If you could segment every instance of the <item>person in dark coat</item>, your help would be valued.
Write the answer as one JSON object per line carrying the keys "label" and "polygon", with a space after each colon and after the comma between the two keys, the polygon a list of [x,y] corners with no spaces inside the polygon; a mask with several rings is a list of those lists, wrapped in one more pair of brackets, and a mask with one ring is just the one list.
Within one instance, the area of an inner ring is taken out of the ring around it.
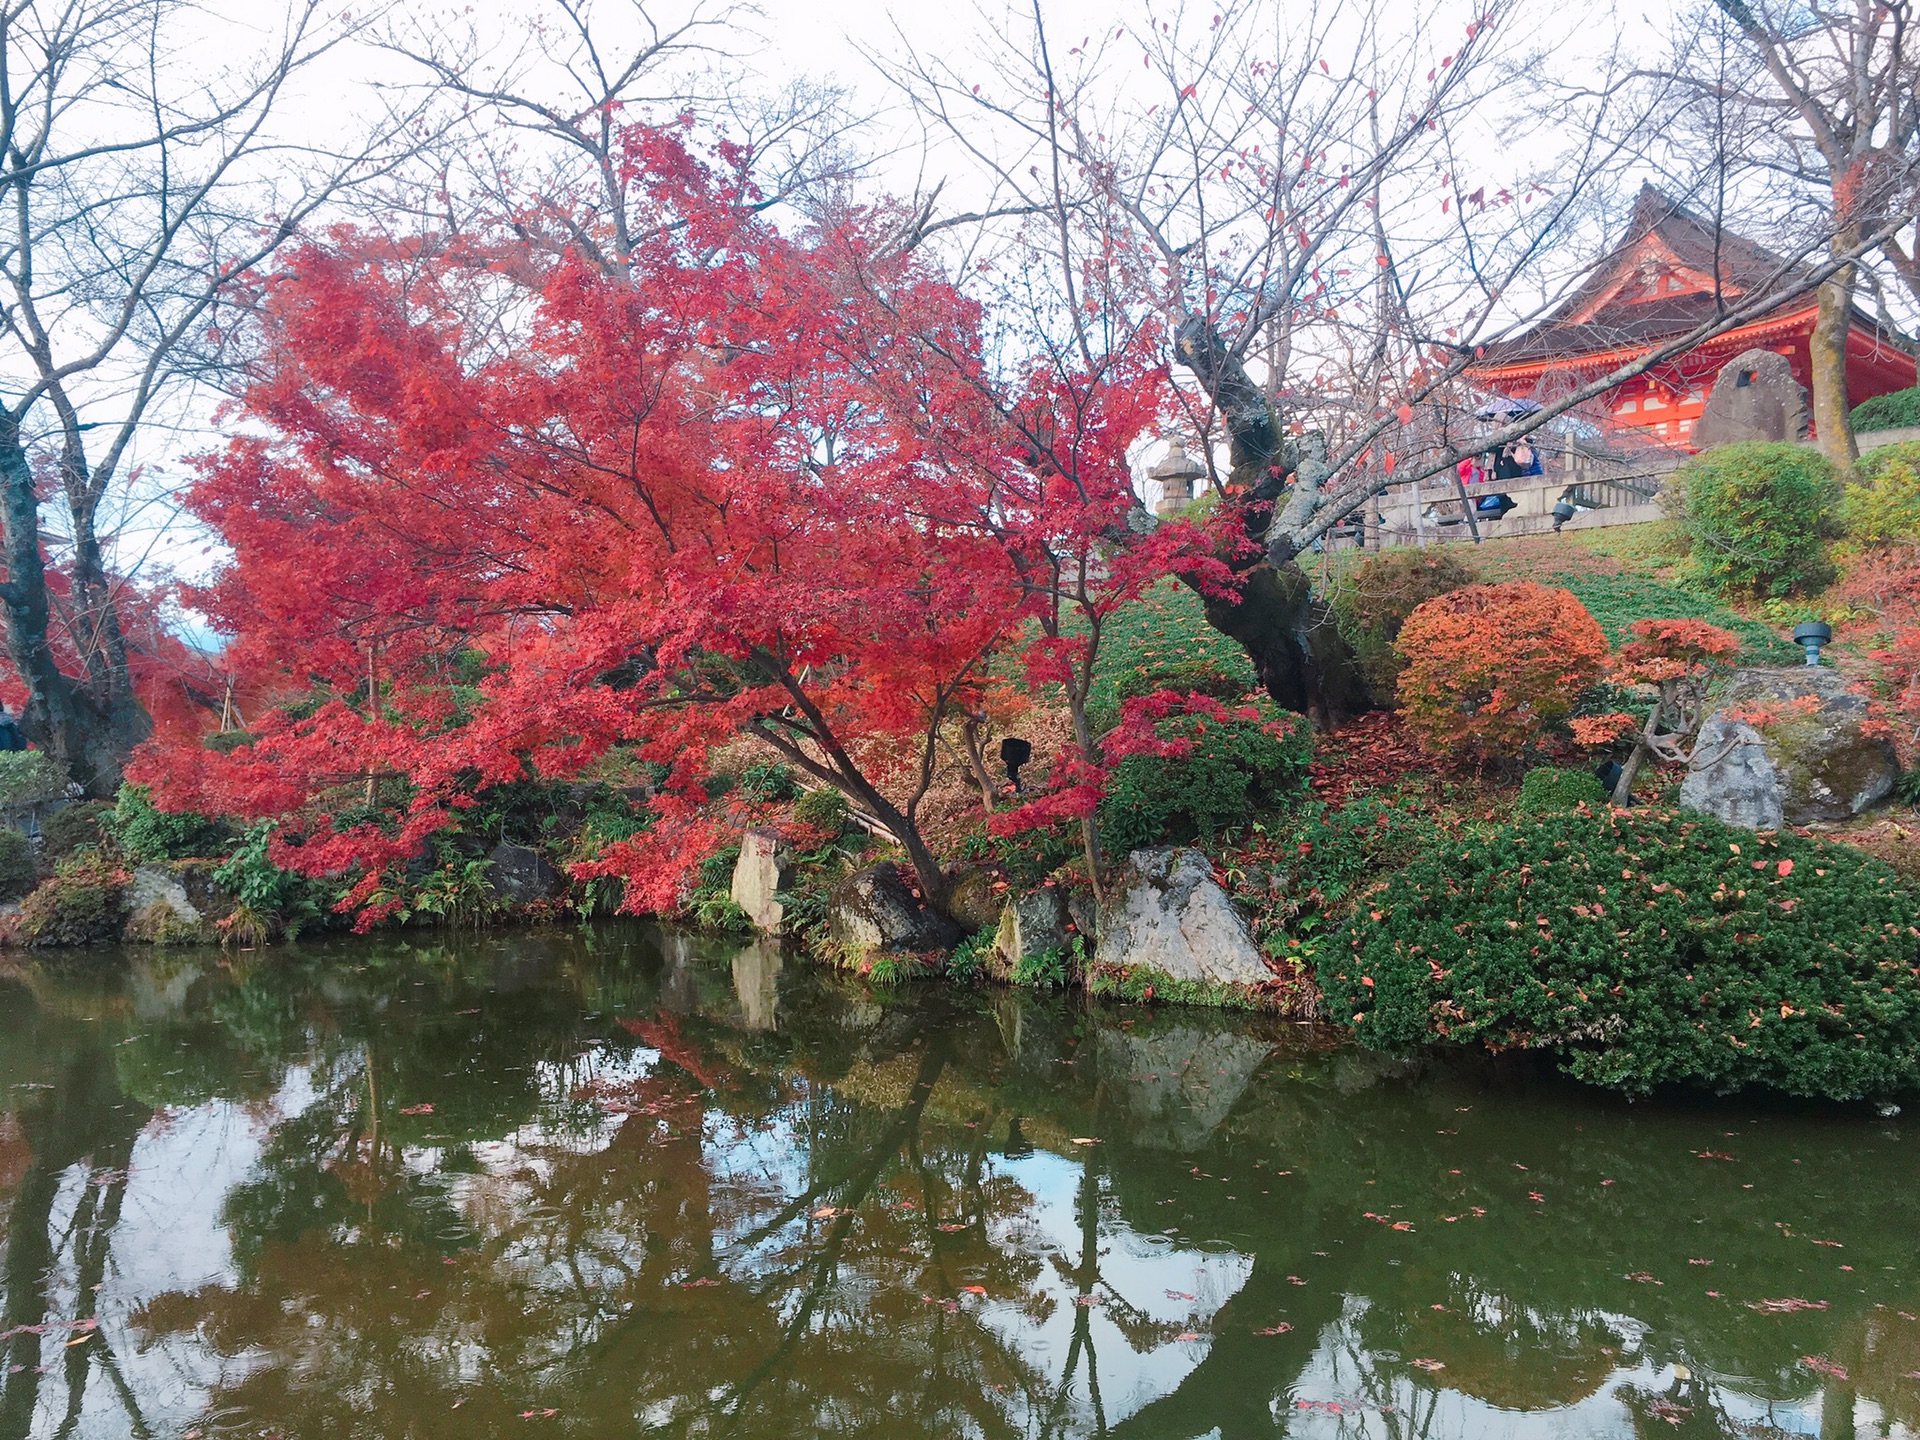
{"label": "person in dark coat", "polygon": [[12,752],[25,751],[28,747],[26,739],[13,715],[2,705],[0,705],[0,751]]}

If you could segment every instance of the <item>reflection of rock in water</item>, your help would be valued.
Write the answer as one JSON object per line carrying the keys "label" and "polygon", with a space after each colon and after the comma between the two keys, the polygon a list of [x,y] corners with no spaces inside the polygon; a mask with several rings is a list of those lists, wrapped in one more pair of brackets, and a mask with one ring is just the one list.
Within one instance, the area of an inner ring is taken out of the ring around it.
{"label": "reflection of rock in water", "polygon": [[184,1014],[190,991],[204,973],[204,967],[195,960],[159,949],[149,955],[137,956],[129,966],[127,988],[134,1016],[144,1024],[179,1018]]}
{"label": "reflection of rock in water", "polygon": [[693,1014],[699,1009],[700,990],[698,972],[700,962],[699,947],[695,937],[689,934],[669,931],[661,936],[662,966],[660,1001],[661,1007],[675,1014]]}
{"label": "reflection of rock in water", "polygon": [[1174,1019],[1131,1031],[1105,1030],[1099,1036],[1099,1060],[1110,1093],[1121,1097],[1131,1123],[1131,1142],[1148,1149],[1185,1150],[1200,1148],[1228,1115],[1273,1048],[1266,1040],[1200,1022]]}
{"label": "reflection of rock in water", "polygon": [[761,937],[739,950],[732,959],[732,980],[744,1026],[750,1031],[770,1031],[777,1028],[778,979],[782,966],[782,956],[779,942],[771,937]]}

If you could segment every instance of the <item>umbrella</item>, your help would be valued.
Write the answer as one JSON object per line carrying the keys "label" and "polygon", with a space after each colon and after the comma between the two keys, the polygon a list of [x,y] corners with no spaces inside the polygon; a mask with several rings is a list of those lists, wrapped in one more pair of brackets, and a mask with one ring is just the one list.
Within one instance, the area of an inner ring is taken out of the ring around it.
{"label": "umbrella", "polygon": [[1530,399],[1519,399],[1501,396],[1496,398],[1475,411],[1475,418],[1485,421],[1498,421],[1509,422],[1538,411],[1542,408],[1539,403]]}

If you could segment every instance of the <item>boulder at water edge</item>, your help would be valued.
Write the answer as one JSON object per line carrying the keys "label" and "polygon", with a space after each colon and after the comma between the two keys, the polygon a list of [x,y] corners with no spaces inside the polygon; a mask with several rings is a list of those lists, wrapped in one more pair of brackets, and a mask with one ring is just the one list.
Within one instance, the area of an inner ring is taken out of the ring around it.
{"label": "boulder at water edge", "polygon": [[200,908],[193,903],[182,880],[173,867],[149,864],[137,867],[132,873],[127,902],[130,917],[127,923],[126,939],[150,943],[191,943],[212,938],[212,930]]}
{"label": "boulder at water edge", "polygon": [[917,952],[949,948],[961,938],[959,927],[925,906],[893,862],[880,862],[855,871],[834,888],[828,907],[828,927],[831,938],[852,955],[862,955],[880,951]]}
{"label": "boulder at water edge", "polygon": [[1048,885],[1015,897],[1001,911],[993,947],[997,968],[1008,974],[1024,960],[1030,961],[1048,953],[1064,951],[1068,943],[1067,908],[1061,893],[1055,886]]}
{"label": "boulder at water edge", "polygon": [[773,830],[756,827],[745,831],[731,881],[731,898],[749,918],[757,929],[770,934],[780,933],[786,908],[777,896],[789,886],[792,870],[791,848]]}
{"label": "boulder at water edge", "polygon": [[561,890],[561,876],[541,853],[528,847],[502,843],[491,849],[486,875],[487,884],[495,896],[511,905],[524,905],[550,898]]}
{"label": "boulder at water edge", "polygon": [[1757,829],[1850,819],[1889,795],[1898,773],[1893,747],[1887,740],[1867,733],[1868,705],[1837,672],[1823,667],[1803,666],[1783,669],[1745,669],[1735,672],[1703,724],[1680,796],[1681,804],[1734,825]]}
{"label": "boulder at water edge", "polygon": [[1172,980],[1205,987],[1258,985],[1273,978],[1244,918],[1235,909],[1225,890],[1213,879],[1210,862],[1200,851],[1180,846],[1137,850],[1110,884],[1100,916],[1095,968],[1122,975],[1141,969]]}

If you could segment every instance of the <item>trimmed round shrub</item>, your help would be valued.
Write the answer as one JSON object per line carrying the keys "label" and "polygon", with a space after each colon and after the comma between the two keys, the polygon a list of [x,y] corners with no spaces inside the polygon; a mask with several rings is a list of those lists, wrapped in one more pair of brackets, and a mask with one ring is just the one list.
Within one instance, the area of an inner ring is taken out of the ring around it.
{"label": "trimmed round shrub", "polygon": [[1424,602],[1477,582],[1477,571],[1446,550],[1401,546],[1357,563],[1330,597],[1337,627],[1353,651],[1371,692],[1384,703],[1392,697],[1406,662],[1394,645],[1407,618]]}
{"label": "trimmed round shrub", "polygon": [[1853,408],[1850,419],[1855,431],[1873,431],[1920,425],[1920,385],[1870,398]]}
{"label": "trimmed round shrub", "polygon": [[1133,755],[1114,764],[1097,815],[1104,847],[1116,855],[1148,845],[1191,842],[1248,821],[1257,811],[1300,792],[1311,756],[1311,728],[1303,717],[1283,714],[1265,701],[1228,712],[1225,720],[1196,714],[1172,714],[1154,723],[1154,735],[1161,741],[1191,741],[1191,749],[1181,756]]}
{"label": "trimmed round shrub", "polygon": [[1727,1092],[1748,1086],[1834,1099],[1892,1096],[1920,1086],[1920,893],[1858,851],[1789,834],[1762,837],[1689,812],[1582,810],[1514,821],[1481,839],[1424,855],[1369,898],[1369,917],[1321,953],[1318,969],[1327,1009],[1375,1049],[1403,1050],[1429,1042],[1548,1052],[1578,1079],[1634,1094],[1677,1082]]}
{"label": "trimmed round shrub", "polygon": [[1397,689],[1403,720],[1422,748],[1433,754],[1483,760],[1521,755],[1538,741],[1548,726],[1567,717],[1580,693],[1599,678],[1609,651],[1606,636],[1578,599],[1565,589],[1523,581],[1465,586],[1417,606],[1401,628],[1397,643],[1407,662]]}
{"label": "trimmed round shrub", "polygon": [[1522,814],[1542,814],[1573,809],[1582,804],[1603,804],[1609,797],[1597,777],[1588,771],[1551,767],[1535,767],[1524,776],[1515,810]]}
{"label": "trimmed round shrub", "polygon": [[832,836],[838,836],[846,830],[850,822],[848,804],[843,794],[835,789],[824,787],[800,793],[793,806],[793,818],[798,823],[814,827]]}
{"label": "trimmed round shrub", "polygon": [[33,888],[37,877],[32,843],[22,831],[10,828],[0,828],[0,902],[18,901]]}
{"label": "trimmed round shrub", "polygon": [[96,851],[84,850],[57,866],[52,877],[38,886],[23,902],[20,933],[34,946],[88,946],[118,941],[127,918],[127,873]]}
{"label": "trimmed round shrub", "polygon": [[1839,517],[1846,539],[1856,546],[1905,543],[1920,544],[1920,440],[1884,446],[1862,455],[1841,495]]}
{"label": "trimmed round shrub", "polygon": [[83,801],[67,805],[43,817],[40,823],[41,853],[46,862],[55,862],[82,848],[99,846],[103,839],[103,821],[112,811],[112,807],[100,801]]}
{"label": "trimmed round shrub", "polygon": [[1674,473],[1669,492],[1689,541],[1688,578],[1717,592],[1776,599],[1817,591],[1830,581],[1834,572],[1826,557],[1826,541],[1836,534],[1840,489],[1835,469],[1825,457],[1809,447],[1789,443],[1746,442],[1716,447],[1690,458]]}

